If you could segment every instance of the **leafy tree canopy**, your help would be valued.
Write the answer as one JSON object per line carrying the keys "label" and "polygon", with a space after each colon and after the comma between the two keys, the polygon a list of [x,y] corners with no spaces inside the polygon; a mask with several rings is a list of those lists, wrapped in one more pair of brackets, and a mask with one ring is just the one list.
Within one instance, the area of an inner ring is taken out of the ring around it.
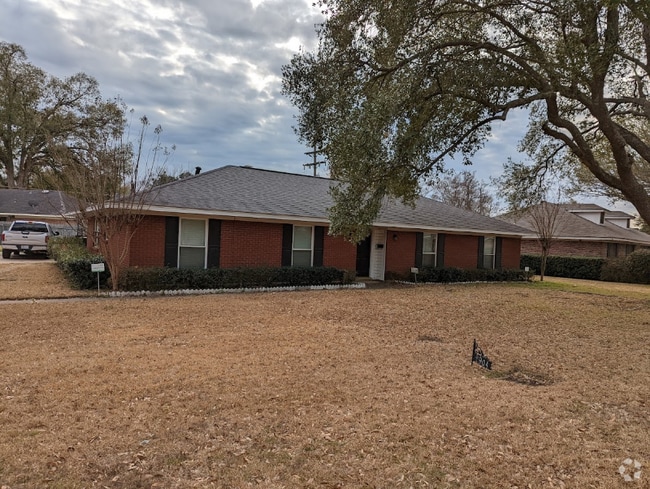
{"label": "leafy tree canopy", "polygon": [[[530,113],[529,131],[521,146],[532,158],[522,178],[537,179],[551,168],[564,167],[574,158],[600,182],[620,192],[646,220],[650,220],[650,196],[647,182],[638,176],[650,160],[650,143],[639,135],[638,128],[650,121],[650,102],[646,99],[650,78],[650,3],[646,0],[321,0],[319,4],[327,18],[319,30],[320,43],[317,51],[298,53],[283,70],[283,91],[299,109],[297,134],[309,147],[323,147],[333,176],[342,183],[334,192],[333,231],[355,240],[363,237],[386,195],[414,203],[421,182],[443,170],[444,161],[454,155],[468,162],[489,136],[492,122],[507,119],[512,110],[524,108]],[[602,150],[610,157],[605,164],[599,155]]]}
{"label": "leafy tree canopy", "polygon": [[64,146],[71,151],[89,146],[91,142],[108,134],[113,137],[123,132],[125,121],[122,107],[118,102],[102,100],[96,80],[82,72],[63,79],[51,76],[29,62],[22,47],[13,43],[0,42],[0,183],[11,188],[29,188],[44,171],[61,172],[60,162],[56,158],[57,148]]}

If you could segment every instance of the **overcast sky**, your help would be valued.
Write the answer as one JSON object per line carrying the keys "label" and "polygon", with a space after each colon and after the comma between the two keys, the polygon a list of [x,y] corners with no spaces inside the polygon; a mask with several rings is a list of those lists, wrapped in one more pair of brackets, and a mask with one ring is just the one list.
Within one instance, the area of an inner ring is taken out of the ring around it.
{"label": "overcast sky", "polygon": [[[312,6],[313,0],[151,0],[1,0],[0,39],[23,45],[31,62],[59,78],[82,72],[97,78],[104,98],[120,97],[139,115],[147,115],[153,125],[162,124],[164,144],[177,146],[170,165],[178,172],[200,166],[206,170],[230,164],[243,165],[300,173],[310,173],[301,166],[310,160],[304,153],[309,150],[298,143],[292,128],[296,111],[281,94],[281,69],[300,48],[313,49],[316,39],[314,25],[322,21],[318,8]],[[516,158],[516,143],[526,122],[522,121],[496,131],[493,141],[479,156],[473,168],[483,180],[499,171],[509,155]]]}
{"label": "overcast sky", "polygon": [[[315,25],[323,20],[311,0],[94,0],[0,0],[0,40],[22,45],[31,63],[60,78],[83,72],[97,79],[103,98],[119,97],[139,115],[147,115],[153,126],[161,124],[163,144],[177,146],[168,165],[172,173],[191,171],[198,165],[205,171],[230,164],[309,174],[313,171],[302,166],[311,159],[303,153],[310,150],[299,144],[292,128],[296,111],[281,94],[281,69],[300,48],[312,50],[316,43]],[[525,131],[526,115],[521,111],[505,124],[495,126],[490,143],[474,158],[472,169],[484,181],[501,173],[503,164],[510,156],[518,162],[524,159],[517,152],[517,143]],[[456,169],[466,169],[451,160],[448,165]],[[602,199],[597,202],[605,206],[611,205]]]}

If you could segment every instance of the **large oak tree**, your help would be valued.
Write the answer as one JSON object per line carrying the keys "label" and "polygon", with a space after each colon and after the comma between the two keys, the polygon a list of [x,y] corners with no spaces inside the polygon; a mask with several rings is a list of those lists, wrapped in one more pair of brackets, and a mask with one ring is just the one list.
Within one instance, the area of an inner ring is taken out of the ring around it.
{"label": "large oak tree", "polygon": [[[320,41],[317,51],[298,53],[283,70],[284,92],[299,109],[297,133],[307,145],[323,147],[333,176],[342,183],[332,191],[336,204],[331,213],[333,231],[355,240],[363,237],[386,196],[414,202],[422,180],[435,175],[451,155],[469,160],[489,137],[492,122],[507,120],[514,110],[525,109],[531,114],[529,130],[523,145],[532,157],[529,172],[538,176],[550,168],[576,159],[596,180],[616,190],[635,206],[646,222],[650,217],[650,192],[647,179],[640,178],[650,165],[650,142],[636,130],[650,119],[650,101],[646,98],[650,81],[650,3],[646,0],[324,0],[319,3],[327,18],[319,30]],[[600,156],[604,150],[608,157],[604,162]]]}
{"label": "large oak tree", "polygon": [[29,188],[43,171],[57,171],[61,169],[53,149],[64,145],[71,150],[87,147],[93,140],[104,137],[106,133],[118,133],[124,129],[124,115],[121,105],[113,101],[106,101],[101,98],[97,81],[84,73],[79,73],[63,79],[52,76],[30,63],[23,48],[16,44],[0,42],[0,182],[10,188]]}

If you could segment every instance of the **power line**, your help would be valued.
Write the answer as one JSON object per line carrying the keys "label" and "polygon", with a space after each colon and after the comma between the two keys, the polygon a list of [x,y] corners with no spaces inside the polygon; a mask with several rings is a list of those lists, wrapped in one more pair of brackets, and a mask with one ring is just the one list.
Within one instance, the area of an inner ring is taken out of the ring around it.
{"label": "power line", "polygon": [[314,146],[314,150],[309,152],[305,152],[304,154],[313,156],[313,162],[304,164],[303,165],[304,168],[311,167],[313,167],[313,176],[318,176],[317,174],[317,170],[318,166],[326,164],[325,163],[325,161],[318,161],[317,159],[317,155],[323,151],[321,150],[317,150]]}

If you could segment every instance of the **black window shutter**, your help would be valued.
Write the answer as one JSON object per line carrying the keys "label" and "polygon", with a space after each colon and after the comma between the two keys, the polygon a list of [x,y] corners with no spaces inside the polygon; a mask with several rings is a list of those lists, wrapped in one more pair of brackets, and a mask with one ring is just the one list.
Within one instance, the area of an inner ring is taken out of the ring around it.
{"label": "black window shutter", "polygon": [[484,238],[485,237],[482,236],[478,237],[478,259],[477,268],[484,268]]}
{"label": "black window shutter", "polygon": [[220,253],[221,231],[221,221],[216,219],[209,219],[208,240],[207,268],[219,268],[220,264]]}
{"label": "black window shutter", "polygon": [[283,224],[282,252],[281,263],[282,266],[291,266],[292,260],[292,252],[293,230],[293,226],[290,224]]}
{"label": "black window shutter", "polygon": [[178,252],[179,230],[179,217],[169,216],[165,220],[165,241],[164,262],[164,266],[174,268],[178,268]]}
{"label": "black window shutter", "polygon": [[316,226],[314,229],[314,244],[313,267],[323,267],[324,240],[324,232],[325,228],[322,226]]}
{"label": "black window shutter", "polygon": [[502,242],[503,238],[499,237],[497,237],[495,241],[495,268],[497,269],[501,269],[502,267]]}
{"label": "black window shutter", "polygon": [[445,242],[445,234],[440,233],[437,238],[436,261],[436,268],[444,268],[444,264]]}
{"label": "black window shutter", "polygon": [[423,259],[423,239],[424,233],[418,232],[416,235],[415,259],[415,267],[420,268],[422,267]]}

